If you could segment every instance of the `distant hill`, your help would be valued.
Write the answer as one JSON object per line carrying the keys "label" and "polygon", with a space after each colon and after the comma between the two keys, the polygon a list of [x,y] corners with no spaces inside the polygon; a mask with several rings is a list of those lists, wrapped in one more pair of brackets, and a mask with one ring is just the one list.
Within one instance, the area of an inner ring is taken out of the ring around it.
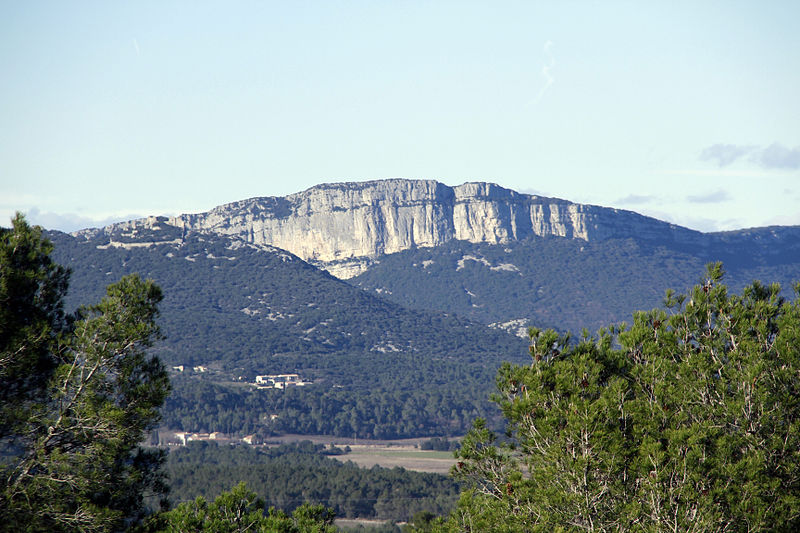
{"label": "distant hill", "polygon": [[[106,285],[133,271],[153,279],[165,290],[161,321],[166,338],[154,349],[169,366],[183,365],[188,372],[173,376],[177,393],[167,405],[176,411],[166,416],[169,423],[190,430],[239,431],[232,414],[249,402],[254,411],[249,415],[236,414],[242,427],[249,430],[337,433],[387,437],[410,436],[462,431],[472,417],[485,413],[496,367],[504,360],[526,360],[526,344],[519,339],[462,318],[429,311],[413,311],[352,286],[280,249],[245,243],[233,237],[186,231],[164,224],[131,234],[122,232],[98,235],[87,239],[54,232],[49,235],[55,244],[55,259],[73,269],[67,307],[99,300]],[[316,385],[284,393],[278,409],[273,391],[250,391],[235,385],[237,380],[252,381],[256,374],[298,373]],[[443,421],[442,409],[460,411],[453,424]],[[264,425],[264,409],[272,414],[293,413]],[[373,413],[375,404],[397,404],[379,417]],[[202,376],[188,373],[193,366],[208,368]],[[406,424],[400,423],[406,408]],[[318,407],[312,417],[312,403]]]}
{"label": "distant hill", "polygon": [[463,319],[436,312],[410,311],[375,294],[362,291],[312,266],[289,253],[272,247],[251,245],[234,238],[200,232],[183,235],[174,227],[166,226],[125,238],[120,235],[96,237],[88,240],[61,234],[51,235],[56,245],[55,257],[73,268],[68,305],[100,297],[105,284],[133,271],[152,278],[162,286],[166,295],[162,311],[167,342],[162,347],[164,359],[171,363],[199,364],[216,361],[251,372],[281,369],[263,359],[278,355],[293,354],[370,353],[386,357],[394,353],[478,354],[497,349],[519,349],[498,333]]}

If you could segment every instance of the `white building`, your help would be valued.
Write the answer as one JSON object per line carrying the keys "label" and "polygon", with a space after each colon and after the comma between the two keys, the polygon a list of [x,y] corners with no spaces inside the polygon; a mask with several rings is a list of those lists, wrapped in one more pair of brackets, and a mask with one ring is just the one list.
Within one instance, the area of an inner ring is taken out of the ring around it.
{"label": "white building", "polygon": [[303,381],[298,374],[280,374],[276,375],[256,375],[255,384],[260,388],[271,388],[284,389],[290,386],[303,386],[309,383],[304,381]]}

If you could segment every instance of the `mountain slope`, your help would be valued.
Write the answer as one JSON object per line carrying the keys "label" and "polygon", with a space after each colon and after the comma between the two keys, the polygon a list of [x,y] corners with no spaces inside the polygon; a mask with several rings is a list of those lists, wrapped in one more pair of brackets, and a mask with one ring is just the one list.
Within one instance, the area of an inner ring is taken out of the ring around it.
{"label": "mountain slope", "polygon": [[407,307],[451,312],[485,323],[494,323],[517,332],[531,325],[578,332],[584,327],[593,332],[604,326],[631,320],[632,311],[660,306],[666,289],[686,290],[699,281],[706,263],[722,259],[728,272],[726,280],[732,290],[739,290],[754,279],[770,282],[777,281],[789,290],[791,282],[800,280],[800,255],[784,247],[779,254],[769,253],[777,250],[760,251],[748,244],[726,248],[678,249],[634,239],[611,239],[600,242],[586,242],[562,238],[534,238],[523,241],[499,245],[453,242],[434,248],[418,249],[385,256],[365,272],[349,281],[355,285],[379,293]]}
{"label": "mountain slope", "polygon": [[[519,335],[529,325],[577,331],[629,320],[635,310],[657,307],[666,288],[685,289],[697,281],[706,262],[723,260],[730,274],[727,282],[736,290],[754,278],[786,284],[800,279],[800,227],[774,227],[705,234],[628,212],[521,194],[482,182],[450,187],[431,181],[386,180],[373,182],[322,185],[284,198],[256,198],[221,206],[206,213],[142,219],[68,235],[54,234],[57,259],[75,268],[70,302],[96,300],[106,284],[133,270],[154,278],[165,288],[164,323],[167,340],[158,347],[164,359],[174,365],[204,365],[215,371],[199,383],[186,376],[176,376],[177,395],[171,400],[169,423],[190,429],[239,429],[404,436],[463,431],[473,416],[488,414],[486,401],[497,365],[503,360],[526,360],[524,341],[478,324],[491,324]],[[240,376],[295,372],[315,381],[315,386],[286,392],[283,396],[250,396],[229,385]],[[302,258],[350,280],[350,285],[305,262]],[[280,244],[303,258],[272,246]]]}
{"label": "mountain slope", "polygon": [[233,238],[204,233],[186,233],[165,223],[147,233],[106,235],[88,239],[71,237],[63,234],[52,234],[56,247],[55,258],[74,269],[68,303],[97,300],[105,284],[131,272],[152,278],[162,286],[166,295],[162,310],[167,341],[163,348],[165,359],[171,363],[197,364],[212,360],[240,366],[250,361],[288,354],[374,353],[476,354],[496,349],[518,349],[519,345],[490,330],[464,320],[429,312],[409,311],[376,295],[367,293],[339,280],[286,252],[272,247],[250,245]]}
{"label": "mountain slope", "polygon": [[[272,245],[283,248],[360,287],[372,290],[401,305],[433,311],[454,313],[485,323],[510,323],[514,330],[527,323],[564,329],[596,328],[628,319],[634,310],[659,306],[665,288],[685,289],[697,280],[705,263],[722,260],[731,274],[727,281],[737,289],[753,279],[779,281],[785,285],[800,278],[800,227],[773,227],[704,234],[630,212],[522,194],[489,183],[468,183],[454,188],[428,180],[393,179],[367,182],[323,184],[289,196],[253,198],[220,206],[208,212],[170,218],[153,217],[80,232],[82,238],[138,238],[154,228],[171,226],[176,238],[195,231],[231,237],[256,245]],[[488,266],[510,254],[517,275]],[[459,263],[462,258],[472,255],[481,260]],[[339,342],[315,337],[323,342]]]}

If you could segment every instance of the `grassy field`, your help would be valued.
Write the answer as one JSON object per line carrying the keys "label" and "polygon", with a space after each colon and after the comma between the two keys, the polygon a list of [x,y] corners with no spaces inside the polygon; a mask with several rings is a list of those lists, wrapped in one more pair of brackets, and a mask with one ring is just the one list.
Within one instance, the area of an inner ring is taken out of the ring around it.
{"label": "grassy field", "polygon": [[352,452],[342,455],[332,455],[331,457],[343,462],[351,461],[359,466],[367,468],[377,465],[383,467],[392,468],[398,466],[413,471],[437,473],[447,475],[451,467],[456,461],[453,457],[452,452],[427,450],[419,449],[420,444],[429,439],[425,438],[417,438],[397,440],[358,440],[320,435],[294,435],[289,434],[268,438],[268,445],[282,444],[307,440],[316,444],[333,445],[342,448],[348,446]]}
{"label": "grassy field", "polygon": [[415,471],[448,474],[451,466],[456,462],[451,452],[420,450],[412,447],[402,446],[356,445],[350,445],[351,452],[346,455],[331,456],[343,462],[350,461],[362,467],[369,468],[375,465],[388,468],[399,467]]}

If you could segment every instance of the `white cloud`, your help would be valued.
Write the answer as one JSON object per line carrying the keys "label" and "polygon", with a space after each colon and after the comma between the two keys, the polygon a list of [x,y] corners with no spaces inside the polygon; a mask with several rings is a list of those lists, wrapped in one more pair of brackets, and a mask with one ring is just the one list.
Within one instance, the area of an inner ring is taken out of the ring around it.
{"label": "white cloud", "polygon": [[699,157],[700,161],[716,161],[720,168],[728,166],[748,155],[748,160],[765,169],[795,170],[800,168],[800,146],[788,148],[779,143],[774,143],[766,147],[749,145],[715,144],[707,147],[702,150]]}
{"label": "white cloud", "polygon": [[774,143],[755,154],[754,159],[763,167],[768,168],[787,169],[791,170],[800,169],[800,145],[793,148],[788,148],[778,143]]}
{"label": "white cloud", "polygon": [[707,147],[701,151],[700,158],[701,161],[716,161],[720,167],[727,166],[756,149],[756,146],[751,146],[727,144],[720,143]]}
{"label": "white cloud", "polygon": [[787,226],[800,225],[800,211],[787,215],[778,215],[771,218],[767,220],[766,225],[782,225]]}

